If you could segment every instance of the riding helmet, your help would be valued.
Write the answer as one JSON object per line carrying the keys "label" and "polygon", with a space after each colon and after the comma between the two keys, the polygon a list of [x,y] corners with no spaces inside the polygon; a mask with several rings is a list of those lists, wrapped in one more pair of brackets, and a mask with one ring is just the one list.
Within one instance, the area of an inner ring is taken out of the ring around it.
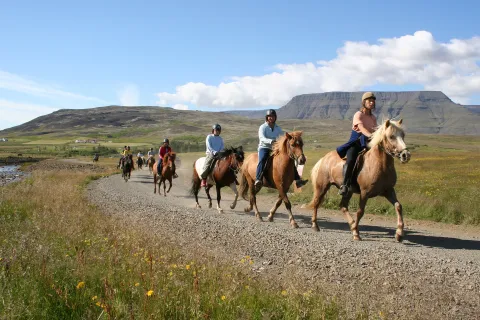
{"label": "riding helmet", "polygon": [[166,138],[162,141],[165,143],[169,143],[169,139],[167,138]]}
{"label": "riding helmet", "polygon": [[373,92],[365,92],[362,97],[362,102],[367,99],[372,98],[375,100],[376,100],[376,97]]}
{"label": "riding helmet", "polygon": [[275,110],[274,109],[270,109],[268,110],[267,110],[265,118],[267,118],[269,116],[275,116],[273,117],[277,118],[277,115]]}
{"label": "riding helmet", "polygon": [[218,124],[216,124],[212,126],[212,129],[215,130],[221,131],[221,126]]}

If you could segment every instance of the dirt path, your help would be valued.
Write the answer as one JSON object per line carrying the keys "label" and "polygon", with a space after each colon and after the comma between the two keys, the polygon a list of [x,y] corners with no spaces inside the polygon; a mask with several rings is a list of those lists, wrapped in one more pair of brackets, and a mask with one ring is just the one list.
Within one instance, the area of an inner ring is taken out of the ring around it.
{"label": "dirt path", "polygon": [[[130,182],[125,182],[117,175],[95,181],[88,186],[88,198],[106,213],[125,217],[145,226],[152,232],[172,238],[176,245],[192,252],[205,253],[213,257],[235,263],[247,255],[253,257],[252,273],[275,282],[288,290],[296,288],[319,290],[329,296],[334,296],[352,313],[368,308],[375,316],[380,310],[390,318],[425,319],[480,319],[480,249],[479,228],[472,228],[406,220],[406,234],[404,243],[396,243],[394,239],[395,218],[366,215],[359,228],[364,241],[354,242],[346,222],[337,211],[322,210],[319,219],[320,232],[313,232],[310,227],[311,211],[296,206],[292,209],[300,229],[291,229],[288,223],[288,216],[283,205],[279,208],[274,223],[256,221],[252,212],[245,214],[242,210],[248,203],[241,199],[233,211],[229,207],[234,195],[222,188],[222,202],[223,214],[216,213],[216,200],[212,209],[207,209],[207,201],[203,189],[200,194],[201,209],[196,209],[194,198],[189,193],[191,170],[190,161],[184,161],[187,165],[181,165],[178,169],[179,176],[167,198],[153,193],[153,179],[146,169],[134,171]],[[268,194],[261,197],[259,208],[264,218],[273,204],[273,196]],[[211,194],[215,198],[214,187]],[[125,212],[125,207],[132,208]]]}

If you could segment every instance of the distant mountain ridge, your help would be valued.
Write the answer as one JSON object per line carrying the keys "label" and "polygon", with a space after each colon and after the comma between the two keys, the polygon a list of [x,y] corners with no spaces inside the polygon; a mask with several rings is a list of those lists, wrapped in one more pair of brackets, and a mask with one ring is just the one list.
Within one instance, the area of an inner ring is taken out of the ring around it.
{"label": "distant mountain ridge", "polygon": [[[421,133],[433,133],[463,135],[480,135],[480,106],[464,106],[455,103],[440,91],[408,91],[406,92],[374,92],[377,98],[375,114],[380,118],[403,118],[410,132]],[[311,119],[334,120],[351,120],[356,111],[361,107],[361,97],[364,92],[326,92],[328,93],[306,94],[295,96],[284,106],[276,111],[280,119]],[[253,111],[227,111],[233,114],[254,118],[263,118],[266,110],[255,110]]]}

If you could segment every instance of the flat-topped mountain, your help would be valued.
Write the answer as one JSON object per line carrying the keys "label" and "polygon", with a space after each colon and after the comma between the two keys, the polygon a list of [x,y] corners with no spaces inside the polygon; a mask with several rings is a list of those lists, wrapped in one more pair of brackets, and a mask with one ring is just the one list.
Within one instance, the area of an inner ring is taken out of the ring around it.
{"label": "flat-topped mountain", "polygon": [[[375,92],[377,100],[375,113],[380,121],[383,117],[394,118],[403,118],[410,132],[421,133],[433,133],[463,135],[480,135],[480,106],[465,106],[452,102],[446,95],[439,91],[412,91],[408,92]],[[329,92],[316,94],[307,94],[296,96],[284,106],[277,110],[278,118],[283,119],[311,119],[334,120],[351,120],[355,112],[360,109],[362,92]],[[265,110],[256,111],[231,111],[231,113],[252,118],[264,118]]]}

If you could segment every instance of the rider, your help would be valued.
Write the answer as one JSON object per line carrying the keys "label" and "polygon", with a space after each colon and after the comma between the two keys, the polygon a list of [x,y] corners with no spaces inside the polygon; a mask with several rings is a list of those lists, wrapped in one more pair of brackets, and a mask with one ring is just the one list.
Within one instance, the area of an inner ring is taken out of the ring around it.
{"label": "rider", "polygon": [[206,180],[210,172],[210,169],[215,159],[216,154],[224,148],[224,144],[223,140],[220,136],[221,130],[221,126],[218,124],[214,124],[212,128],[211,134],[207,135],[206,142],[206,157],[203,169],[203,173],[201,175],[201,187],[207,187],[207,182]]}
{"label": "rider", "polygon": [[124,158],[124,153],[127,149],[127,146],[124,146],[123,151],[122,149],[120,160],[119,158],[118,168],[120,168],[123,162]]}
{"label": "rider", "polygon": [[[169,152],[172,152],[172,149],[169,144],[169,140],[170,139],[166,138],[163,140],[163,144],[160,146],[158,154],[159,158],[157,166],[157,174],[160,175],[161,175],[162,165],[163,159],[165,155]],[[175,165],[173,165],[173,178],[177,178],[178,176],[175,172]]]}
{"label": "rider", "polygon": [[122,158],[120,159],[120,163],[123,164],[124,162],[124,161],[128,155],[132,155],[132,150],[131,152],[130,146],[125,146],[123,151],[122,154]]}
{"label": "rider", "polygon": [[155,153],[153,147],[151,148],[150,149],[147,154],[148,155],[148,159],[147,160],[153,159],[154,162],[154,159]]}
{"label": "rider", "polygon": [[351,180],[357,157],[359,153],[367,148],[368,139],[376,129],[377,125],[376,117],[372,112],[375,108],[376,96],[371,92],[365,92],[362,97],[362,106],[360,110],[356,112],[353,118],[352,129],[351,135],[349,141],[336,149],[338,154],[342,158],[346,157],[346,170],[343,182],[340,188],[339,194],[343,195],[347,194],[351,185]]}
{"label": "rider", "polygon": [[[265,122],[259,128],[258,134],[259,138],[258,153],[258,157],[259,161],[257,166],[256,175],[255,188],[259,189],[263,185],[262,178],[264,169],[273,147],[273,145],[276,141],[283,133],[282,129],[276,124],[277,117],[276,110],[270,109],[266,111]],[[297,188],[299,188],[306,184],[309,180],[302,180],[299,175],[296,166],[294,168],[294,179],[295,179]]]}

